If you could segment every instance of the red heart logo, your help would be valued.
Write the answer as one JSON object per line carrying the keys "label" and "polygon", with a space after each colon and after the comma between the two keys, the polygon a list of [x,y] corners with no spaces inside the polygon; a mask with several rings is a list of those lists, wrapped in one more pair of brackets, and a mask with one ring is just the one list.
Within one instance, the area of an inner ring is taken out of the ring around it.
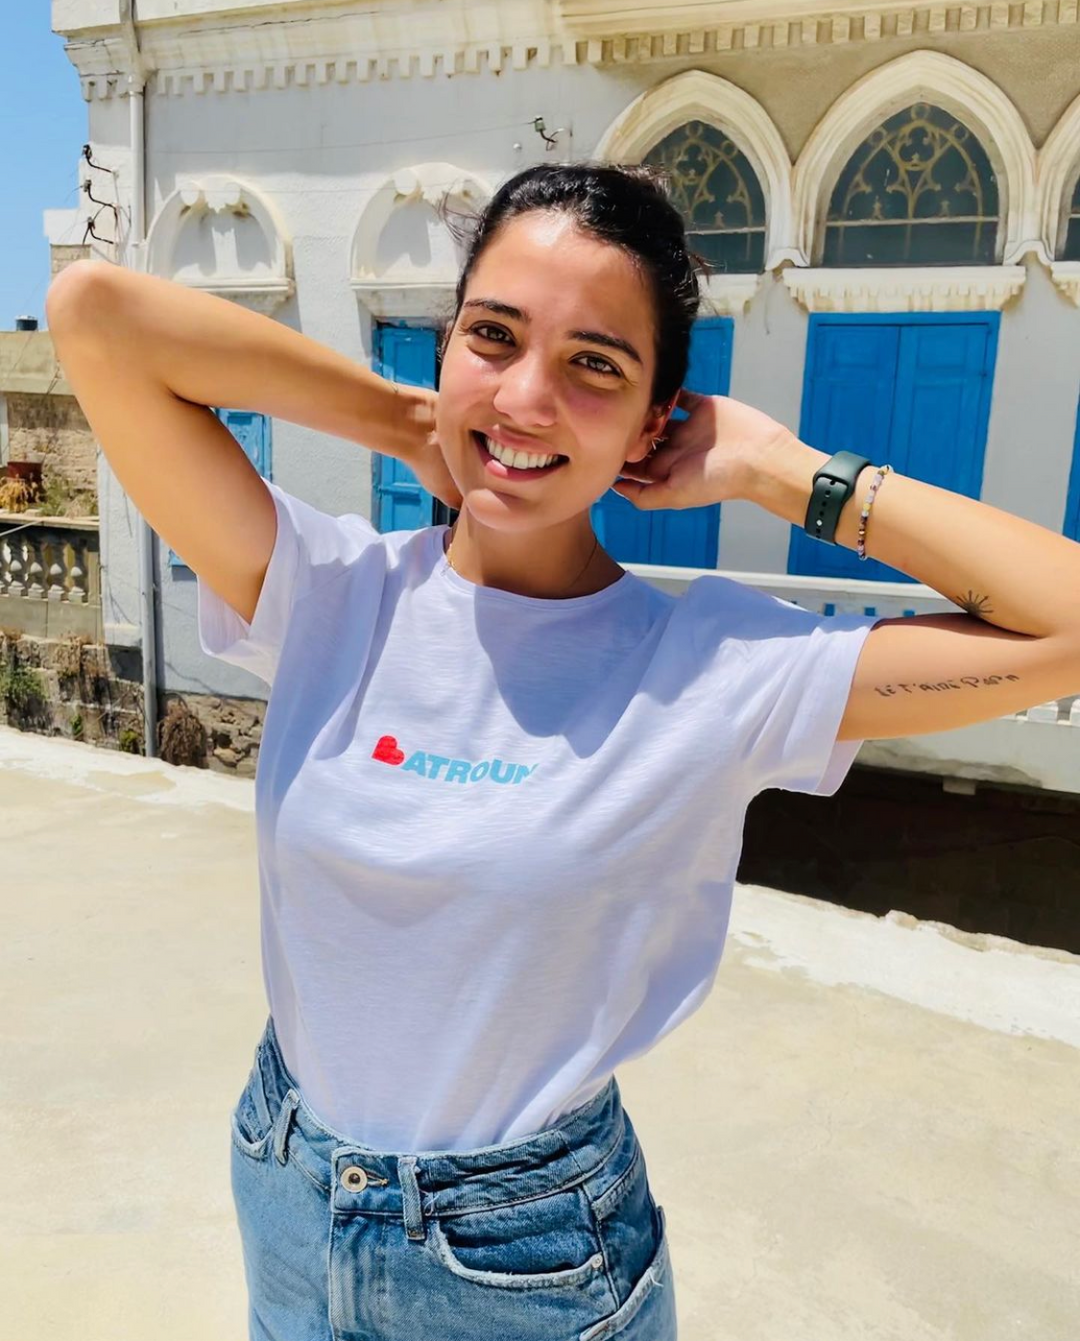
{"label": "red heart logo", "polygon": [[395,737],[388,735],[379,739],[372,754],[372,758],[394,765],[400,765],[405,759],[405,753],[398,748],[398,743]]}

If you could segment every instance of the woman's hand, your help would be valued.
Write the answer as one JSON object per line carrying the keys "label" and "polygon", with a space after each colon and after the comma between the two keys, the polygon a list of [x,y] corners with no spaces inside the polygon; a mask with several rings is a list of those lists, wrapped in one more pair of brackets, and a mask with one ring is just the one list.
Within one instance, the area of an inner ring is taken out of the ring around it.
{"label": "woman's hand", "polygon": [[453,509],[461,510],[463,498],[448,469],[442,449],[435,432],[435,417],[437,401],[437,391],[409,388],[415,398],[407,413],[413,428],[411,435],[414,445],[406,458],[406,463],[416,476],[423,488]]}
{"label": "woman's hand", "polygon": [[638,462],[626,462],[612,489],[642,510],[695,508],[745,496],[752,470],[760,471],[770,452],[796,439],[790,430],[757,409],[729,397],[702,395],[681,389],[675,404],[690,416],[679,422],[669,421],[665,438],[649,456]]}

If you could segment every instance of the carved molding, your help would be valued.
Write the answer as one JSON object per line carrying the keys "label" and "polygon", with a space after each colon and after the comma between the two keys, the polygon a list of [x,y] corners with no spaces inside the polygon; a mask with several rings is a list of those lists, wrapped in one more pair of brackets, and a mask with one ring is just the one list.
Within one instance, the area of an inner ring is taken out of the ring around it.
{"label": "carved molding", "polygon": [[[312,53],[309,34],[300,52],[294,24],[266,22],[267,5],[244,13],[239,5],[200,6],[200,15],[184,14],[185,23],[138,22],[142,57],[151,72],[149,89],[160,96],[242,92],[392,78],[441,79],[445,76],[564,65],[613,65],[659,61],[738,50],[746,55],[791,47],[843,45],[923,35],[930,39],[956,32],[1023,31],[1034,26],[1072,25],[1078,22],[1078,0],[1033,0],[1017,5],[998,0],[892,4],[870,11],[851,0],[811,15],[795,0],[732,0],[638,6],[582,0],[500,0],[499,5],[477,6],[470,0],[416,0],[406,20],[391,7],[369,6],[356,13],[311,0],[305,16],[318,20],[318,48]],[[122,26],[77,14],[78,5],[69,0],[56,30],[72,37],[67,52],[78,70],[87,101],[124,95],[130,58]],[[258,47],[251,29],[258,22]],[[179,18],[174,4],[168,18]]]}
{"label": "carved molding", "polygon": [[731,274],[711,275],[702,287],[700,316],[721,315],[742,315],[759,289],[762,275],[752,274]]}
{"label": "carved molding", "polygon": [[1004,240],[998,239],[1002,264],[1013,265],[1030,251],[1046,264],[1050,258],[1040,237],[1036,191],[1036,153],[1017,108],[996,84],[967,64],[937,51],[919,50],[903,56],[867,74],[840,96],[811,133],[795,166],[792,190],[796,240],[802,266],[817,260],[814,248],[837,178],[862,140],[887,117],[919,99],[936,103],[963,121],[980,139],[995,168],[1001,199]]}
{"label": "carved molding", "polygon": [[799,259],[794,247],[790,159],[776,126],[760,103],[730,81],[704,71],[692,70],[672,77],[643,92],[608,127],[594,150],[594,157],[620,163],[639,163],[665,135],[692,119],[708,122],[728,135],[753,166],[766,199],[766,269],[773,269],[783,261]]}
{"label": "carved molding", "polygon": [[429,283],[423,282],[395,284],[366,283],[353,280],[350,285],[357,298],[375,318],[448,320],[453,314],[453,306],[456,286],[452,283]]}
{"label": "carved molding", "polygon": [[1075,304],[1080,308],[1080,262],[1054,262],[1051,266],[1051,273],[1054,283]]}
{"label": "carved molding", "polygon": [[1007,266],[861,268],[785,268],[783,280],[799,303],[809,312],[883,313],[888,312],[946,312],[1000,310],[1024,285],[1027,271],[1023,265]]}
{"label": "carved molding", "polygon": [[1044,143],[1038,157],[1039,205],[1042,240],[1050,257],[1056,256],[1063,246],[1069,206],[1080,169],[1080,97],[1079,95],[1061,117]]}
{"label": "carved molding", "polygon": [[393,231],[396,215],[407,207],[421,205],[433,212],[443,205],[466,215],[479,210],[492,195],[492,186],[477,176],[448,162],[429,162],[397,169],[376,187],[361,214],[350,245],[350,284],[358,299],[377,317],[390,316],[412,317],[449,315],[462,257],[444,224],[432,216],[427,219],[429,255],[419,264],[414,256],[415,236],[409,236],[411,245],[404,256],[393,255]]}
{"label": "carved molding", "polygon": [[283,218],[276,206],[256,186],[227,174],[178,177],[177,186],[158,211],[146,238],[145,265],[149,272],[225,297],[270,315],[295,293],[291,245]]}

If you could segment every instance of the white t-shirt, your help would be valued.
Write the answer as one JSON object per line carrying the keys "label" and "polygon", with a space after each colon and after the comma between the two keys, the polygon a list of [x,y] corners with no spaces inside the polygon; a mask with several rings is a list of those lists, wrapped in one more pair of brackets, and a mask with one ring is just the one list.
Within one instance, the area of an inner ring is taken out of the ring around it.
{"label": "white t-shirt", "polygon": [[599,593],[564,600],[532,598],[472,584],[447,565],[443,526],[380,534],[360,515],[331,516],[268,483],[277,508],[278,534],[251,625],[199,581],[198,632],[204,652],[251,671],[271,687],[255,785],[264,984],[283,1054],[309,1107],[330,1129],[374,1148],[398,1153],[477,1148],[536,1132],[599,1092],[616,1067],[647,1050],[703,1004],[722,956],[747,804],[764,787],[833,794],[850,768],[860,743],[835,741],[860,650],[876,616],[820,616],[716,574],[700,576],[677,598],[628,573]]}

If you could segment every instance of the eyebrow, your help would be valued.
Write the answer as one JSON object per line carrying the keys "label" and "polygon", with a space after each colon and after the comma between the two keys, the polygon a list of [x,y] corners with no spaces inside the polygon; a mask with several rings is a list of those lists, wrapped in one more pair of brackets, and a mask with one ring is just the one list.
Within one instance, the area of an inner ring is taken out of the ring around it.
{"label": "eyebrow", "polygon": [[[637,351],[628,341],[602,332],[585,330],[569,330],[566,337],[623,352],[643,367],[643,360]],[[463,308],[482,308],[499,315],[527,324],[530,320],[527,314],[519,309],[495,299],[485,298],[479,298],[465,301]]]}

